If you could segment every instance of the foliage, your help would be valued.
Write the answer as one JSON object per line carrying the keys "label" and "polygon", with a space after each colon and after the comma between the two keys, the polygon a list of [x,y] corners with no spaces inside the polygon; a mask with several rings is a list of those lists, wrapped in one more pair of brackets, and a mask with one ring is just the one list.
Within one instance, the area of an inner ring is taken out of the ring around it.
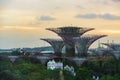
{"label": "foliage", "polygon": [[118,75],[111,76],[109,75],[104,75],[103,78],[102,76],[100,80],[120,80],[120,76]]}
{"label": "foliage", "polygon": [[88,68],[79,68],[77,72],[77,74],[75,80],[93,80],[92,77],[92,71],[87,69]]}
{"label": "foliage", "polygon": [[63,71],[64,73],[64,80],[74,80],[74,77],[71,73],[71,72],[65,70]]}
{"label": "foliage", "polygon": [[29,57],[25,56],[27,57],[22,57],[17,59],[14,63],[10,62],[10,60],[9,59],[0,57],[0,80],[61,80],[61,72],[60,74],[61,70],[63,72],[62,74],[62,78],[63,76],[64,80],[93,80],[92,77],[94,75],[100,76],[100,80],[120,80],[120,73],[119,75],[116,71],[116,64],[117,62],[113,59],[107,59],[103,61],[101,66],[99,65],[99,61],[88,61],[82,64],[81,67],[78,67],[73,61],[73,63],[68,60],[68,62],[65,58],[64,62],[64,66],[65,65],[69,64],[70,66],[74,66],[76,74],[76,76],[73,76],[69,71],[57,69],[53,70],[47,70],[46,66],[43,64],[38,60],[34,58]]}

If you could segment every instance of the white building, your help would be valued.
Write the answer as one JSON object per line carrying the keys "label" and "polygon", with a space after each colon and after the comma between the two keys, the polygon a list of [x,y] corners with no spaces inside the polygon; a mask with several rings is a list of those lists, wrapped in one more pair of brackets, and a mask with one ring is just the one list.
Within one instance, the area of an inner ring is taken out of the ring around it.
{"label": "white building", "polygon": [[63,69],[63,63],[61,62],[55,62],[54,60],[50,60],[47,64],[47,69],[52,69],[50,70],[59,69]]}

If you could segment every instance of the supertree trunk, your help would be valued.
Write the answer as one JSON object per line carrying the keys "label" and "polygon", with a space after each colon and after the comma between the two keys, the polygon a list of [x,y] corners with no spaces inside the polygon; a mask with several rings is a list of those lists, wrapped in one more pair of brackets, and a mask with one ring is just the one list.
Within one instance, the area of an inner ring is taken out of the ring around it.
{"label": "supertree trunk", "polygon": [[67,45],[66,46],[66,56],[70,57],[74,57],[75,55],[75,48],[71,46]]}

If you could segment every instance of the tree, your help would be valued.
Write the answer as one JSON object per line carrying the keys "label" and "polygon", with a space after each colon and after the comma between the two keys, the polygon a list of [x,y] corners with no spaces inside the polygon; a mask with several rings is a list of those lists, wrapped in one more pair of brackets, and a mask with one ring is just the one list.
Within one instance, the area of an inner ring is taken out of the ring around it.
{"label": "tree", "polygon": [[79,68],[76,75],[75,80],[93,80],[92,77],[92,71],[87,69],[88,68]]}

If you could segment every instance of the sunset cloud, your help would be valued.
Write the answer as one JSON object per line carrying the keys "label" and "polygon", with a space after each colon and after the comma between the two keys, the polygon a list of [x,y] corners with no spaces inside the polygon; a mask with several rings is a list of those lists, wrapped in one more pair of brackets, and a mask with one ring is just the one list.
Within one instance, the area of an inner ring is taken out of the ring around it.
{"label": "sunset cloud", "polygon": [[92,13],[90,14],[81,14],[74,17],[79,18],[83,18],[87,19],[98,18],[109,20],[120,20],[120,16],[118,16],[111,14],[108,13],[104,14],[96,14]]}
{"label": "sunset cloud", "polygon": [[98,15],[99,19],[100,18],[111,20],[120,20],[120,16],[118,16],[107,13],[108,14]]}
{"label": "sunset cloud", "polygon": [[81,14],[74,17],[79,18],[87,18],[85,19],[97,18],[99,16],[93,13],[90,14]]}
{"label": "sunset cloud", "polygon": [[54,20],[56,19],[50,16],[40,16],[39,19],[40,20],[46,21],[50,20]]}

